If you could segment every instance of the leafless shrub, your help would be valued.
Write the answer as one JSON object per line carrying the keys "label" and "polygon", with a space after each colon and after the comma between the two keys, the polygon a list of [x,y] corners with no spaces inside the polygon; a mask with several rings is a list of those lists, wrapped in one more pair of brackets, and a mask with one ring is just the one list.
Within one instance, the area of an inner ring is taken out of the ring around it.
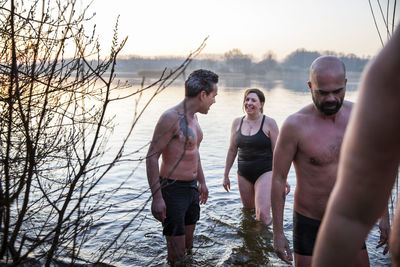
{"label": "leafless shrub", "polygon": [[[141,87],[122,97],[113,97],[112,92],[131,86],[115,81],[115,67],[117,58],[127,39],[118,42],[117,23],[109,57],[102,60],[95,30],[89,36],[82,25],[87,19],[88,6],[78,15],[76,11],[76,0],[61,1],[27,0],[22,1],[0,0],[0,159],[0,260],[16,266],[32,257],[44,260],[46,267],[59,258],[68,259],[72,265],[78,262],[102,262],[110,249],[115,253],[118,249],[121,235],[137,216],[137,211],[128,214],[131,218],[128,224],[123,226],[118,235],[108,238],[109,242],[104,249],[90,259],[84,257],[81,250],[87,242],[97,235],[100,220],[113,208],[112,198],[123,186],[102,190],[98,187],[105,175],[120,162],[127,160],[125,146],[137,122],[150,102],[184,72],[193,57],[200,52],[205,43],[188,56],[181,66],[162,74],[158,80],[146,87],[143,82]],[[141,100],[142,92],[151,88],[154,90],[142,109],[135,109],[129,130],[113,156],[105,158],[107,143],[113,129],[112,120],[106,116],[110,103],[131,97]]]}

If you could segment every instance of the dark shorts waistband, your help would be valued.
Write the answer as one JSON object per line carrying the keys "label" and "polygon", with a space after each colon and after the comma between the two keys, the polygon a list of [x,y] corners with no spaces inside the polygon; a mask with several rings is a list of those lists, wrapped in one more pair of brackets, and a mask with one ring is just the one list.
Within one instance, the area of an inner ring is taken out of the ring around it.
{"label": "dark shorts waistband", "polygon": [[190,187],[193,186],[197,187],[197,179],[192,180],[188,181],[184,180],[179,180],[162,177],[160,175],[160,181],[161,185],[168,185],[173,184],[182,186],[186,186]]}

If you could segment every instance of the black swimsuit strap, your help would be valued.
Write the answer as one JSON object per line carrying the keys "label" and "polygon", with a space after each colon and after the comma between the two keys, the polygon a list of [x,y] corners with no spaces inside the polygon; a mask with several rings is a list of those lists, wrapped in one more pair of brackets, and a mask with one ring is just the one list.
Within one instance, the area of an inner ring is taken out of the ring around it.
{"label": "black swimsuit strap", "polygon": [[245,117],[244,115],[241,120],[240,126],[238,130],[241,134],[241,129],[243,122],[243,121]]}
{"label": "black swimsuit strap", "polygon": [[[244,115],[241,120],[240,126],[239,127],[238,131],[241,135],[241,129],[243,122],[243,121],[245,117]],[[263,118],[261,123],[260,128],[258,132],[262,130],[265,118],[265,115],[263,115]]]}
{"label": "black swimsuit strap", "polygon": [[263,115],[263,117],[261,125],[259,131],[261,131],[262,130],[265,118],[265,115]]}

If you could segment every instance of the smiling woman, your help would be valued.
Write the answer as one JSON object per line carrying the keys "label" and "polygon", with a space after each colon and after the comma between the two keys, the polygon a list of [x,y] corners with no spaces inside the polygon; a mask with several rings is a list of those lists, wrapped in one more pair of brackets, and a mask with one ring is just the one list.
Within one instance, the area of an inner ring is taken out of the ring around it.
{"label": "smiling woman", "polygon": [[264,94],[261,90],[253,88],[247,90],[244,94],[243,107],[246,113],[243,117],[236,118],[233,122],[231,130],[230,144],[226,158],[225,171],[222,185],[228,193],[230,191],[230,184],[229,173],[237,154],[238,156],[238,184],[243,207],[247,209],[255,209],[256,219],[268,225],[272,222],[270,196],[272,172],[272,156],[279,130],[274,119],[263,115],[263,109],[265,102],[265,98]]}

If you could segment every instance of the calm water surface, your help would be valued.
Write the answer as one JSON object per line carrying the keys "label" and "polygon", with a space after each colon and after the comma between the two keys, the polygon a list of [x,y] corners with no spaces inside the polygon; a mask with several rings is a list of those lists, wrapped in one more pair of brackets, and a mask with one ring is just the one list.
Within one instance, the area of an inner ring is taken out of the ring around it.
{"label": "calm water surface", "polygon": [[[200,150],[201,160],[209,191],[209,198],[207,204],[202,206],[201,217],[195,232],[193,255],[188,257],[186,261],[187,266],[287,266],[273,253],[272,228],[265,227],[256,221],[253,213],[242,209],[237,184],[236,171],[237,171],[236,161],[230,173],[231,183],[231,192],[226,193],[221,184],[224,170],[225,158],[229,143],[230,127],[234,118],[243,115],[241,102],[246,88],[255,87],[262,89],[266,96],[265,114],[276,119],[279,128],[286,117],[312,101],[306,83],[308,77],[304,74],[304,79],[294,79],[267,81],[260,79],[250,79],[243,77],[221,77],[218,95],[214,104],[207,115],[198,114],[204,137]],[[184,95],[183,82],[179,81],[173,86],[168,88],[151,103],[134,129],[133,137],[128,144],[126,152],[133,153],[130,157],[133,161],[118,165],[114,169],[103,182],[103,188],[115,186],[125,181],[125,185],[114,198],[117,205],[99,228],[98,237],[87,249],[87,254],[99,249],[99,245],[118,233],[123,225],[130,224],[127,232],[120,238],[121,251],[118,255],[118,261],[112,264],[120,266],[168,266],[166,259],[166,242],[162,234],[162,225],[151,216],[147,179],[145,172],[145,162],[140,160],[147,153],[147,145],[151,138],[155,124],[163,111],[181,101]],[[114,121],[117,125],[110,144],[117,145],[128,131],[127,125],[132,121],[135,102],[131,99],[112,106],[112,113],[117,115]],[[288,181],[291,186],[291,191],[287,198],[284,214],[284,229],[292,248],[292,226],[293,196],[296,186],[293,166],[288,174]],[[390,258],[381,254],[381,250],[374,249],[380,236],[376,225],[366,241],[372,266],[390,266]],[[359,75],[349,75],[346,100],[356,101]],[[134,89],[126,89],[120,93],[132,92]],[[145,93],[143,100],[147,98]]]}

